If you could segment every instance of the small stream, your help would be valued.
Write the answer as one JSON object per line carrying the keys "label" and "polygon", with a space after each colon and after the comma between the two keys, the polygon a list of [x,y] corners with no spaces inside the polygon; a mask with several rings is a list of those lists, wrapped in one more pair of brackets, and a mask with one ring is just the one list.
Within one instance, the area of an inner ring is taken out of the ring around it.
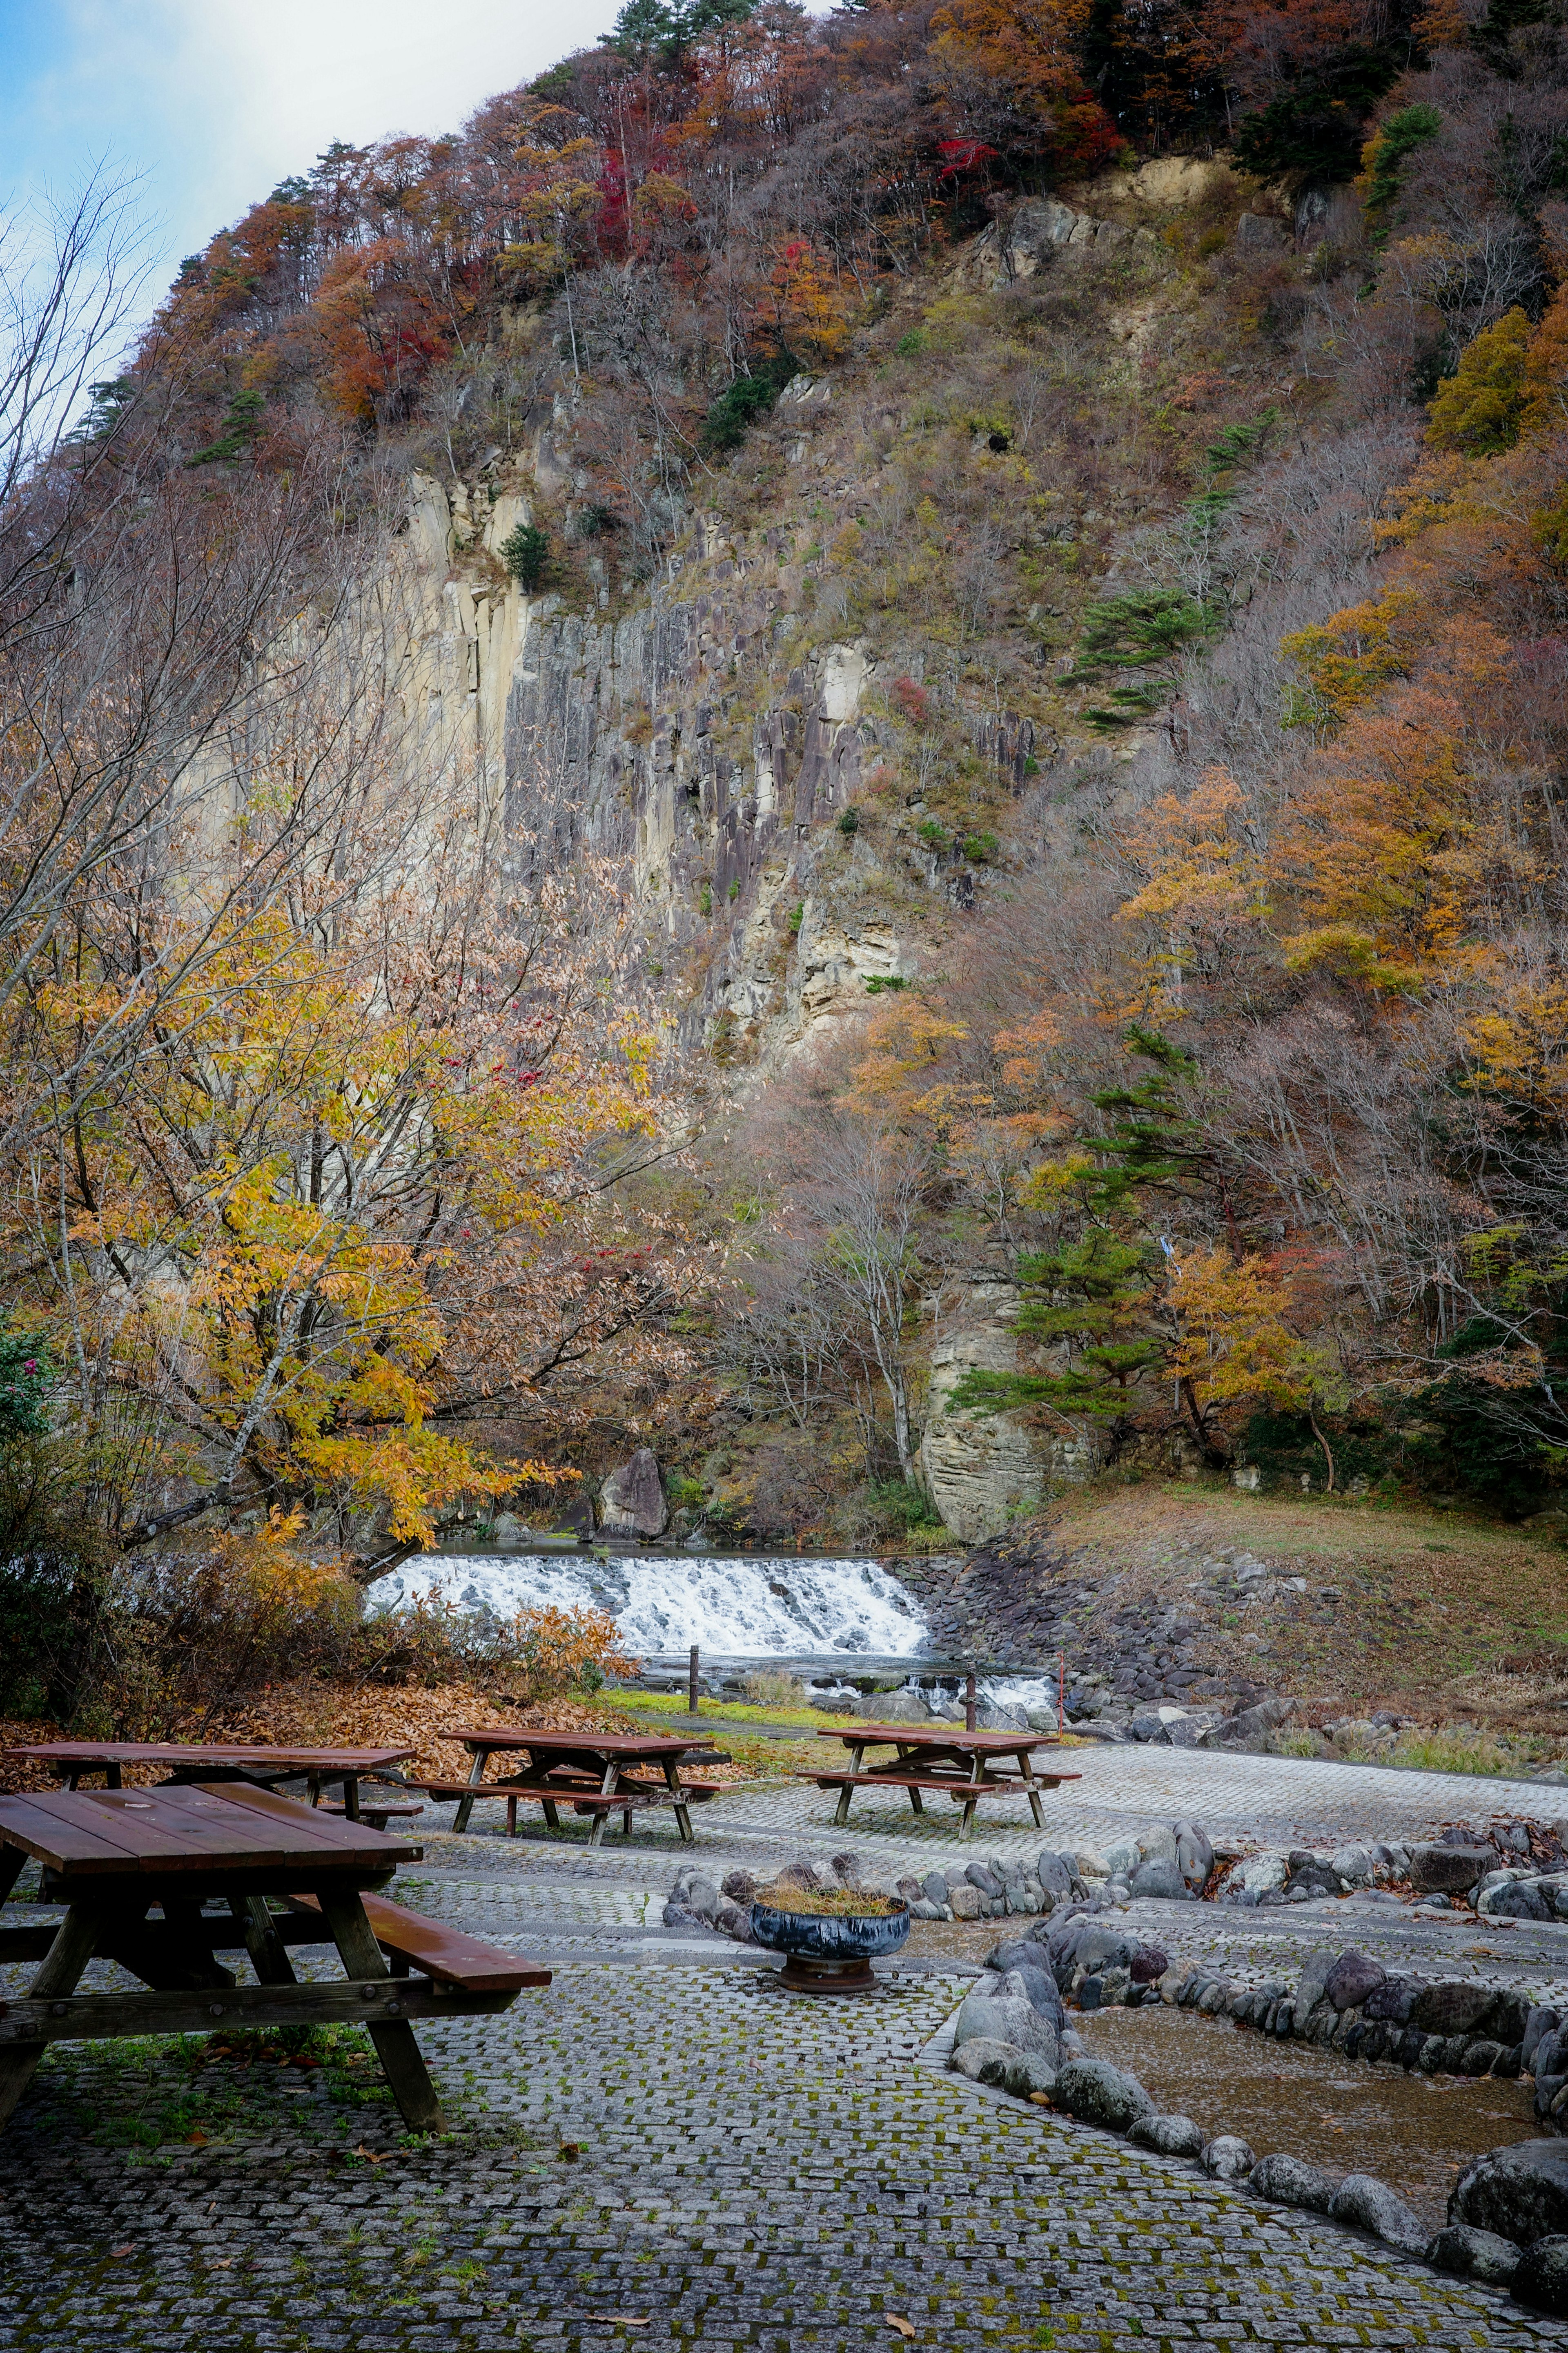
{"label": "small stream", "polygon": [[1109,2060],[1137,2076],[1163,2112],[1188,2116],[1210,2137],[1222,2132],[1241,2135],[1258,2156],[1284,2152],[1339,2175],[1365,2170],[1387,2183],[1434,2232],[1445,2225],[1448,2195],[1468,2159],[1489,2148],[1536,2137],[1531,2089],[1516,2081],[1421,2076],[1390,2066],[1359,2064],[1317,2046],[1281,2042],[1226,2021],[1160,2005],[1117,2008],[1071,2018],[1089,2055]]}

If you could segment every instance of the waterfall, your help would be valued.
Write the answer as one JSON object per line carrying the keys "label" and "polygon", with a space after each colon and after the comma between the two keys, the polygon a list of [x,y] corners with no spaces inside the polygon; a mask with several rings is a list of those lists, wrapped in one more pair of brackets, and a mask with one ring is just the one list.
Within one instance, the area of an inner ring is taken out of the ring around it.
{"label": "waterfall", "polygon": [[466,1608],[507,1618],[521,1608],[598,1606],[615,1617],[626,1650],[640,1657],[685,1651],[693,1641],[713,1656],[759,1659],[836,1656],[893,1660],[917,1657],[926,1642],[927,1620],[916,1599],[874,1559],[703,1556],[580,1557],[524,1555],[419,1556],[376,1582],[375,1601],[395,1607],[421,1596],[439,1596]]}

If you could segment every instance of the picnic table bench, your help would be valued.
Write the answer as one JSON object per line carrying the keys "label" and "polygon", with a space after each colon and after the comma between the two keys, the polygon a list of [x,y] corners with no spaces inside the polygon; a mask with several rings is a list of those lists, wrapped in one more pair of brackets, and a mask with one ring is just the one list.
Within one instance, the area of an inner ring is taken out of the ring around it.
{"label": "picnic table bench", "polygon": [[[549,1985],[551,1974],[374,1894],[402,1863],[422,1860],[423,1849],[240,1780],[126,1790],[61,1791],[0,1798],[0,1906],[10,1897],[29,1856],[43,1864],[68,1907],[58,1925],[0,1926],[0,1963],[39,1963],[25,1996],[0,1999],[0,2126],[10,2116],[50,2042],[352,2021],[365,2025],[405,2121],[416,2131],[445,2130],[438,2100],[412,2031],[416,2018],[491,2013],[508,2008],[523,1987]],[[298,1946],[335,1946],[345,1977],[300,1983],[289,1955]],[[94,1957],[112,1960],[142,1982],[132,1991],[76,1992],[84,1969]],[[241,1985],[219,1955],[247,1955],[258,1982]]]}
{"label": "picnic table bench", "polygon": [[[940,1733],[908,1726],[858,1724],[852,1727],[824,1728],[817,1736],[838,1740],[851,1750],[848,1768],[819,1772],[807,1770],[797,1776],[841,1792],[833,1822],[839,1827],[847,1821],[852,1795],[857,1788],[888,1787],[906,1790],[915,1814],[924,1813],[922,1792],[944,1793],[963,1809],[958,1833],[961,1841],[970,1837],[977,1804],[983,1797],[1027,1795],[1036,1825],[1045,1827],[1039,1792],[1081,1776],[1076,1773],[1037,1772],[1030,1762],[1036,1751],[1056,1745],[1056,1736],[992,1732],[972,1732],[943,1726]],[[862,1765],[867,1747],[891,1744],[899,1750],[896,1761],[867,1768]],[[1002,1775],[994,1769],[994,1760],[1015,1758],[1016,1771]]]}
{"label": "picnic table bench", "polygon": [[[661,1735],[622,1735],[539,1727],[488,1727],[450,1729],[443,1736],[466,1746],[474,1760],[467,1781],[426,1779],[416,1784],[429,1798],[458,1801],[453,1831],[466,1831],[477,1799],[504,1798],[509,1835],[515,1836],[519,1799],[539,1803],[547,1826],[558,1829],[562,1806],[592,1818],[587,1844],[599,1846],[609,1814],[621,1812],[624,1835],[629,1836],[633,1811],[671,1806],[682,1842],[694,1842],[688,1808],[711,1800],[722,1785],[682,1778],[680,1767],[689,1760],[711,1764],[730,1761],[705,1741]],[[490,1755],[525,1755],[527,1765],[501,1778],[487,1781],[483,1776]],[[658,1767],[662,1778],[637,1773],[637,1767]]]}

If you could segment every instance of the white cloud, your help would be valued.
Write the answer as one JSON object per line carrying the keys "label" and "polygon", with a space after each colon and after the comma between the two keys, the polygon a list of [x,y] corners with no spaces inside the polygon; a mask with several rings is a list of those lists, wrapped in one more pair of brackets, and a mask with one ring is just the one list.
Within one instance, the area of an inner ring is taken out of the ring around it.
{"label": "white cloud", "polygon": [[491,0],[57,0],[43,19],[54,31],[41,42],[36,28],[3,109],[8,168],[28,181],[69,182],[105,153],[140,172],[169,258],[195,249],[289,174],[306,168],[334,137],[360,144],[395,131],[431,134],[454,129],[487,97],[515,85],[609,29],[619,0],[576,0],[569,6]]}

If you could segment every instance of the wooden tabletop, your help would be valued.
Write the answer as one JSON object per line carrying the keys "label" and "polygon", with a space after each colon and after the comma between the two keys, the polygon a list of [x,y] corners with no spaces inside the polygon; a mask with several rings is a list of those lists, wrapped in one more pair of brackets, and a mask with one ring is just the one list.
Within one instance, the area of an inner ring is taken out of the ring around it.
{"label": "wooden tabletop", "polygon": [[475,1750],[542,1749],[628,1758],[674,1757],[713,1749],[712,1739],[656,1735],[634,1735],[536,1727],[488,1727],[447,1730],[439,1736],[458,1741]]}
{"label": "wooden tabletop", "polygon": [[1059,1735],[1026,1732],[970,1731],[934,1721],[929,1726],[878,1725],[858,1722],[845,1727],[823,1727],[817,1736],[835,1738],[847,1745],[877,1745],[893,1743],[908,1746],[939,1747],[972,1755],[1016,1754],[1022,1749],[1057,1745]]}
{"label": "wooden tabletop", "polygon": [[147,1789],[35,1793],[0,1797],[0,1845],[17,1849],[48,1865],[67,1883],[141,1874],[252,1881],[258,1873],[282,1873],[307,1887],[325,1878],[360,1885],[389,1877],[400,1863],[422,1860],[423,1848],[245,1783],[219,1782]]}
{"label": "wooden tabletop", "polygon": [[413,1747],[297,1747],[268,1744],[196,1744],[63,1740],[23,1745],[6,1749],[4,1754],[71,1768],[128,1764],[226,1765],[275,1768],[282,1775],[311,1773],[368,1775],[415,1755]]}

